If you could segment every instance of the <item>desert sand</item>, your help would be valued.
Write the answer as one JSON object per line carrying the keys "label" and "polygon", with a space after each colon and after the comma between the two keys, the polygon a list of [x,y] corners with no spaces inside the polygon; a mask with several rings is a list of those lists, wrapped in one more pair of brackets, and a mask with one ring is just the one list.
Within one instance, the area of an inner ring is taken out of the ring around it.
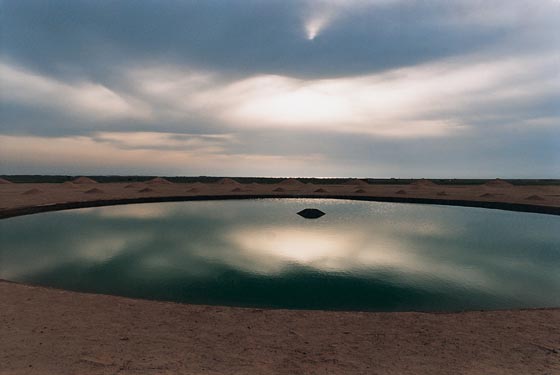
{"label": "desert sand", "polygon": [[[352,374],[560,374],[560,308],[547,309],[446,313],[397,313],[339,312],[251,309],[187,305],[72,292],[0,281],[0,374]],[[291,180],[280,184],[242,184],[228,179],[216,184],[178,184],[158,179],[149,183],[100,183],[80,178],[79,183],[47,184],[0,184],[0,217],[4,218],[38,212],[91,206],[167,200],[228,199],[259,197],[324,197],[460,205],[560,214],[560,186],[515,186],[501,181],[475,186],[439,185],[424,181],[408,185],[369,185],[351,181],[343,185],[323,185],[301,184]]]}

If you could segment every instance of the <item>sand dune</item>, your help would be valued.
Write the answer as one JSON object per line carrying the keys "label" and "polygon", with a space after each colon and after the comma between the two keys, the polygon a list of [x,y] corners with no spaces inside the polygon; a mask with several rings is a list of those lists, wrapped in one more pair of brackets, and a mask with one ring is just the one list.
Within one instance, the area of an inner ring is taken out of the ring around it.
{"label": "sand dune", "polygon": [[72,183],[77,184],[97,184],[97,181],[94,180],[88,177],[82,177],[79,177],[73,180]]}

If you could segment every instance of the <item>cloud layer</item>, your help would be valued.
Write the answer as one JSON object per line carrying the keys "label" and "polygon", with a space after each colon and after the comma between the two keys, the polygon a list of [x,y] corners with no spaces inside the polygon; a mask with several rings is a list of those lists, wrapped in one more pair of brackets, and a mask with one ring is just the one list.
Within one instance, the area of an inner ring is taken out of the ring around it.
{"label": "cloud layer", "polygon": [[[0,63],[1,96],[0,151],[2,173],[117,173],[236,175],[470,177],[557,177],[560,160],[560,28],[556,25],[560,15],[560,4],[556,1],[445,1],[353,0],[281,1],[263,2],[254,0],[240,4],[221,2],[117,2],[61,1],[56,3],[4,1],[4,23]],[[260,161],[274,161],[274,170],[264,167]]]}

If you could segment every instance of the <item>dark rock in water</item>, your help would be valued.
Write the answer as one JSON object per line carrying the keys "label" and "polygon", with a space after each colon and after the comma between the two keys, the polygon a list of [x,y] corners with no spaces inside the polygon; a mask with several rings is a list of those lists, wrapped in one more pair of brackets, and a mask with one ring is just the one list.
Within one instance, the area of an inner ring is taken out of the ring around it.
{"label": "dark rock in water", "polygon": [[307,208],[297,213],[299,215],[305,218],[310,219],[315,219],[325,215],[325,213],[317,209],[315,209]]}

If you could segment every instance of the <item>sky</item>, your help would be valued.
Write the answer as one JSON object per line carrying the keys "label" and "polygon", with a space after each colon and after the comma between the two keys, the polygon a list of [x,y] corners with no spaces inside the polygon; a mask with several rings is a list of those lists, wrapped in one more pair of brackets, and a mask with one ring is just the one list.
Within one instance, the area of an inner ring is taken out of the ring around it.
{"label": "sky", "polygon": [[290,0],[200,1],[0,0],[0,174],[269,176],[459,178],[560,178],[560,0]]}

